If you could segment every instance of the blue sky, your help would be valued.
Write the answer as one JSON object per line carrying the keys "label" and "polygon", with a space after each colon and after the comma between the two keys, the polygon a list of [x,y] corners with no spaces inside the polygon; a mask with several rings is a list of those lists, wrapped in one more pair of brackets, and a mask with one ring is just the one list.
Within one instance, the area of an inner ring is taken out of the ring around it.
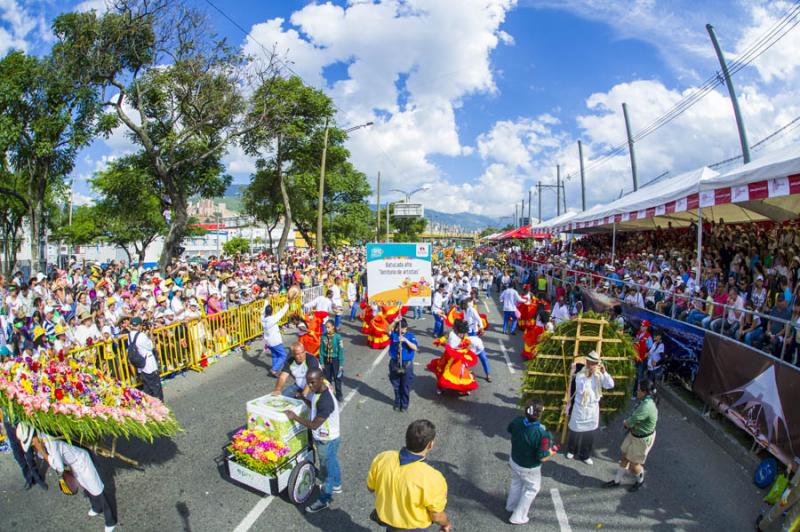
{"label": "blue sky", "polygon": [[[587,175],[587,207],[612,199],[632,187],[627,152],[593,165],[612,146],[625,139],[620,104],[627,101],[635,131],[659,116],[719,68],[704,26],[713,22],[726,53],[732,61],[792,6],[784,2],[659,0],[411,0],[307,2],[295,0],[249,1],[211,0],[262,45],[286,50],[294,69],[310,84],[323,89],[335,99],[342,127],[374,120],[375,127],[354,132],[349,142],[354,162],[374,183],[378,170],[382,175],[385,201],[387,188],[411,189],[429,183],[432,189],[415,196],[428,207],[451,212],[472,212],[496,216],[508,216],[536,182],[554,183],[556,164],[562,164],[565,176],[578,173],[576,140],[584,141]],[[641,183],[668,170],[671,175],[738,155],[738,141],[727,93],[718,87],[688,112],[636,145]],[[798,27],[735,77],[752,143],[800,115],[800,99],[797,90],[800,40]],[[0,50],[18,46],[40,54],[50,47],[46,26],[58,12],[69,9],[103,8],[103,0],[77,2],[0,0]],[[86,179],[110,159],[132,148],[121,130],[107,141],[99,141],[82,153],[75,174],[77,191],[90,196]],[[199,9],[208,12],[216,31],[253,55],[261,48],[202,0],[188,0]],[[253,162],[234,147],[225,159],[236,182],[247,183]],[[572,178],[567,182],[567,208],[580,208],[579,180]],[[753,156],[798,139],[797,128],[780,136]],[[543,219],[555,215],[555,193],[543,193]]]}

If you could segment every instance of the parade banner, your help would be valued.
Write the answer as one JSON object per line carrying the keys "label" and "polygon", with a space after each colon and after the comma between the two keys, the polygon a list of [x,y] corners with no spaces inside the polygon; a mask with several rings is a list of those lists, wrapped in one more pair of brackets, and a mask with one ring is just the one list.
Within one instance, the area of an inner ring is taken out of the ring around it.
{"label": "parade banner", "polygon": [[800,374],[798,368],[728,338],[707,334],[699,370],[694,386],[694,392],[713,408],[720,412],[785,464],[790,465],[800,448],[800,389],[797,385]]}
{"label": "parade banner", "polygon": [[368,301],[381,306],[387,305],[426,306],[431,304],[432,287],[433,282],[431,264],[432,255],[430,243],[368,243],[366,247],[367,259],[367,283],[369,288]]}

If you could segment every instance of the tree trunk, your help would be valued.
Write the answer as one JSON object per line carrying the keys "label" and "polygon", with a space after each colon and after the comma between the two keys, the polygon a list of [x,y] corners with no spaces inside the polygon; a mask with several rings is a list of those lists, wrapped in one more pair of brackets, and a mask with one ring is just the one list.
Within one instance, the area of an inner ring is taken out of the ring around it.
{"label": "tree trunk", "polygon": [[273,252],[273,243],[272,232],[277,225],[279,218],[276,218],[275,222],[270,226],[268,226],[268,238],[270,250],[270,254],[274,253]]}
{"label": "tree trunk", "polygon": [[132,256],[127,246],[120,245],[119,247],[121,247],[126,254],[126,255],[128,259],[128,266],[130,267],[132,264]]}
{"label": "tree trunk", "polygon": [[292,223],[292,216],[290,203],[284,175],[282,171],[282,166],[281,139],[279,135],[277,142],[276,155],[276,164],[282,199],[284,204],[284,224],[278,247],[278,261],[282,259],[288,236]]}
{"label": "tree trunk", "polygon": [[143,265],[145,261],[147,245],[141,247],[141,249],[137,250],[138,254],[138,261],[140,266],[144,266]]}
{"label": "tree trunk", "polygon": [[167,266],[171,263],[172,259],[178,255],[178,249],[186,230],[188,224],[187,201],[179,191],[173,189],[170,199],[172,203],[172,215],[170,228],[164,242],[164,246],[159,261],[159,267],[162,274],[166,274]]}

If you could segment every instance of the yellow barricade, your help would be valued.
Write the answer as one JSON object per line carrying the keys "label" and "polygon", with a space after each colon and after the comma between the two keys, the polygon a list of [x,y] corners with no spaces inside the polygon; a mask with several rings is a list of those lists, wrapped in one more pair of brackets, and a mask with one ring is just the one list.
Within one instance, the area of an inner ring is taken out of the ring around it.
{"label": "yellow barricade", "polygon": [[[244,345],[262,334],[261,318],[266,300],[259,300],[191,321],[181,322],[149,330],[147,333],[154,345],[154,352],[159,361],[160,375],[164,377],[188,369],[200,371],[208,365],[208,359]],[[137,371],[128,363],[127,350],[127,335],[73,350],[69,354],[96,366],[126,385],[135,386],[140,384]],[[291,303],[288,311],[279,324],[284,326],[290,317],[303,315],[303,303],[299,298]],[[275,312],[288,302],[286,295],[276,295],[267,299]]]}

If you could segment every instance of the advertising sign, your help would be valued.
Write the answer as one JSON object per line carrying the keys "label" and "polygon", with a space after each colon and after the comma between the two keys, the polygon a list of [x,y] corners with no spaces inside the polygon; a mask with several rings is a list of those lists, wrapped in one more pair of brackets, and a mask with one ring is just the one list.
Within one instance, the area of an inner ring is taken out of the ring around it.
{"label": "advertising sign", "polygon": [[431,247],[430,243],[368,243],[366,251],[367,255],[367,282],[369,289],[368,298],[370,302],[382,306],[387,305],[430,306],[432,292]]}

